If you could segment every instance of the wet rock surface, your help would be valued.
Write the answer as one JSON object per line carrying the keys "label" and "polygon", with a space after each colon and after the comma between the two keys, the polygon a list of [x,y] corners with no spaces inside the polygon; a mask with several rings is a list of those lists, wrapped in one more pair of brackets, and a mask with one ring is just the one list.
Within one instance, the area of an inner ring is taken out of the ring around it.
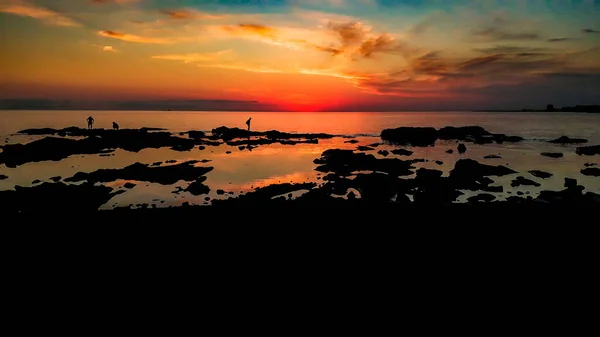
{"label": "wet rock surface", "polygon": [[575,144],[586,143],[589,141],[586,139],[574,138],[570,138],[566,136],[562,136],[558,138],[553,140],[548,141],[549,143],[562,144]]}
{"label": "wet rock surface", "polygon": [[576,149],[576,153],[579,155],[585,155],[589,156],[596,155],[600,155],[600,145],[596,145],[592,146],[578,147]]}
{"label": "wet rock surface", "polygon": [[299,139],[313,140],[316,139],[327,139],[336,137],[337,136],[322,133],[310,134],[294,134],[282,132],[276,130],[272,130],[263,132],[259,131],[250,131],[238,128],[230,128],[222,126],[212,130],[212,134],[211,139],[220,139],[227,142],[236,139],[255,137],[265,137],[272,141],[282,140]]}
{"label": "wet rock surface", "polygon": [[193,166],[199,161],[189,161],[169,166],[151,167],[147,164],[137,163],[133,164],[121,169],[102,169],[88,173],[80,172],[71,177],[64,179],[65,182],[73,182],[86,181],[95,183],[100,182],[111,182],[119,179],[126,180],[130,180],[143,181],[168,185],[173,184],[180,180],[189,181],[193,181],[213,170],[213,167],[201,167]]}
{"label": "wet rock surface", "polygon": [[548,152],[544,152],[540,154],[543,156],[553,158],[561,158],[563,157],[563,153],[556,153]]}
{"label": "wet rock surface", "polygon": [[486,144],[495,142],[500,144],[504,142],[518,142],[524,139],[518,136],[507,136],[503,134],[493,134],[481,127],[477,126],[470,126],[456,127],[448,126],[438,130],[431,127],[402,127],[394,129],[384,129],[381,133],[382,140],[397,144],[417,146],[433,146],[438,139],[443,140],[454,140],[467,141],[479,144]]}
{"label": "wet rock surface", "polygon": [[600,168],[590,167],[584,169],[582,169],[581,172],[584,175],[589,176],[600,177]]}
{"label": "wet rock surface", "polygon": [[511,186],[513,187],[526,186],[533,186],[537,187],[541,186],[541,184],[534,181],[526,178],[522,176],[519,176],[511,182]]}
{"label": "wet rock surface", "polygon": [[537,170],[532,170],[528,172],[535,177],[544,179],[549,178],[553,176],[554,175],[548,172]]}
{"label": "wet rock surface", "polygon": [[12,212],[36,212],[43,211],[49,213],[60,213],[73,210],[82,211],[95,211],[101,206],[108,202],[114,196],[124,192],[120,191],[113,192],[112,188],[104,186],[97,186],[90,183],[86,183],[79,185],[70,185],[62,183],[45,183],[31,187],[15,186],[15,190],[0,191],[0,204],[2,208]]}

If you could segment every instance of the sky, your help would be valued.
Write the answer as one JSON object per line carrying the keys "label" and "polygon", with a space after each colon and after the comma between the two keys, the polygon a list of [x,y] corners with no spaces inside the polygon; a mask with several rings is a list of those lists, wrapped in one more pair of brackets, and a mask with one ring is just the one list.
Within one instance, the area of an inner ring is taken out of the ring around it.
{"label": "sky", "polygon": [[190,102],[209,110],[319,111],[394,111],[543,108],[548,104],[559,106],[600,103],[600,0],[419,0],[36,0],[0,0],[0,99],[36,99],[85,101],[92,105],[113,102],[126,106],[164,100]]}

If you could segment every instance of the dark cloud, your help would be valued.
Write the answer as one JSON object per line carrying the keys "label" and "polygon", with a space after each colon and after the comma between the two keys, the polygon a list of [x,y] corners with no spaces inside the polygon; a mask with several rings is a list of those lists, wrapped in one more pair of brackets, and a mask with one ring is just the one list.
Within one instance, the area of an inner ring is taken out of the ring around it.
{"label": "dark cloud", "polygon": [[358,51],[361,56],[367,58],[371,57],[373,54],[378,53],[390,52],[397,51],[399,47],[396,44],[394,40],[390,37],[384,34],[379,36],[376,38],[372,38],[367,40],[362,43]]}
{"label": "dark cloud", "polygon": [[596,34],[600,33],[600,31],[598,30],[587,28],[586,29],[582,29],[583,34],[584,33],[591,34]]}
{"label": "dark cloud", "polygon": [[546,40],[549,42],[561,42],[575,40],[572,38],[564,37],[562,38],[553,38]]}
{"label": "dark cloud", "polygon": [[508,54],[529,53],[539,53],[544,52],[549,50],[545,48],[533,47],[511,46],[500,45],[495,47],[483,48],[479,48],[474,50],[486,54]]}
{"label": "dark cloud", "polygon": [[450,67],[446,61],[442,59],[439,52],[430,52],[426,54],[416,58],[411,62],[411,69],[414,73],[418,74],[435,75],[439,76],[442,75],[446,75],[450,69]]}
{"label": "dark cloud", "polygon": [[194,14],[186,10],[173,10],[163,9],[159,11],[159,12],[174,19],[189,19],[194,17]]}
{"label": "dark cloud", "polygon": [[473,35],[476,37],[491,41],[517,40],[537,40],[542,37],[537,33],[529,32],[512,32],[501,29],[494,27],[490,28],[482,29],[473,31]]}
{"label": "dark cloud", "polygon": [[337,33],[341,41],[342,46],[345,47],[355,45],[362,42],[366,33],[363,26],[359,23],[355,22],[340,23],[336,23],[330,22],[327,27],[333,32]]}

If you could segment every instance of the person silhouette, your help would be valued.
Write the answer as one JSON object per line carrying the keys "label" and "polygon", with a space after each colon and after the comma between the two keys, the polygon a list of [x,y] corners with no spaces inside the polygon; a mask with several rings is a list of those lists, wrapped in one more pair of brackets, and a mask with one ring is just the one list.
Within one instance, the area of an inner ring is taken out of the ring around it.
{"label": "person silhouette", "polygon": [[113,122],[113,129],[115,130],[119,130],[119,125],[115,122]]}
{"label": "person silhouette", "polygon": [[94,121],[93,117],[91,116],[90,115],[87,119],[88,127],[88,129],[92,129]]}
{"label": "person silhouette", "polygon": [[253,118],[250,117],[246,122],[246,123],[248,127],[248,131],[250,131],[250,127],[251,119]]}

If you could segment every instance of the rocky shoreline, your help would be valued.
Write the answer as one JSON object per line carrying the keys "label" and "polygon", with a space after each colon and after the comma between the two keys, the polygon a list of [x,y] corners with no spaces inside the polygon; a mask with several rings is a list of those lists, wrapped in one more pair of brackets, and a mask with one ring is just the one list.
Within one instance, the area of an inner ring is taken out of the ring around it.
{"label": "rocky shoreline", "polygon": [[[469,144],[517,143],[525,140],[519,136],[492,133],[478,126],[440,128],[403,127],[381,131],[381,143],[358,145],[355,150],[333,148],[323,151],[319,158],[314,158],[314,170],[323,175],[320,182],[271,184],[247,193],[234,196],[223,190],[217,190],[218,195],[231,196],[227,199],[213,199],[210,206],[197,206],[185,203],[180,207],[153,209],[157,205],[140,204],[136,210],[129,207],[97,212],[104,214],[173,214],[173,209],[191,214],[236,208],[341,208],[349,210],[364,208],[389,207],[395,210],[423,207],[445,207],[449,209],[533,209],[556,206],[573,207],[600,207],[600,194],[588,191],[573,178],[565,178],[563,189],[558,191],[542,190],[538,196],[513,195],[499,201],[492,193],[504,192],[505,186],[496,183],[493,179],[506,176],[511,178],[510,186],[540,186],[540,182],[552,176],[551,172],[536,170],[518,172],[506,166],[484,164],[472,159],[459,158],[447,177],[441,170],[414,166],[427,159],[400,159],[412,155],[410,148],[433,147],[438,140],[455,141],[458,154],[466,152]],[[29,135],[43,137],[24,144],[8,144],[1,146],[0,163],[11,169],[31,162],[58,161],[74,155],[94,154],[105,155],[119,149],[130,152],[138,152],[144,149],[168,148],[177,152],[200,151],[225,144],[249,151],[257,147],[272,144],[290,145],[303,144],[316,144],[320,141],[344,136],[319,133],[311,134],[291,134],[274,130],[263,132],[243,130],[222,126],[209,133],[195,130],[174,134],[162,129],[87,130],[74,127],[63,129],[31,129],[20,131],[19,135]],[[205,161],[190,160],[178,163],[158,162],[152,165],[135,163],[119,169],[100,169],[90,172],[80,172],[70,177],[54,177],[49,181],[29,187],[16,186],[13,190],[0,191],[0,206],[3,211],[23,214],[43,211],[50,213],[72,211],[95,212],[112,198],[134,187],[137,183],[127,183],[124,190],[116,190],[103,184],[121,180],[171,185],[179,181],[187,182],[188,186],[180,191],[196,196],[210,193],[210,187],[205,184],[207,176],[214,168]],[[579,156],[600,156],[600,145],[584,145],[588,140],[564,136],[546,142],[554,144],[576,144],[575,153]],[[600,177],[600,170],[595,163],[587,163],[580,171],[585,176]],[[398,148],[377,151],[378,156],[369,153],[382,144],[392,145]],[[457,203],[458,198],[466,192],[472,193],[465,204]],[[562,153],[539,153],[560,160]],[[499,159],[498,155],[488,155],[485,159]],[[355,144],[356,140],[349,140],[344,143]]]}

